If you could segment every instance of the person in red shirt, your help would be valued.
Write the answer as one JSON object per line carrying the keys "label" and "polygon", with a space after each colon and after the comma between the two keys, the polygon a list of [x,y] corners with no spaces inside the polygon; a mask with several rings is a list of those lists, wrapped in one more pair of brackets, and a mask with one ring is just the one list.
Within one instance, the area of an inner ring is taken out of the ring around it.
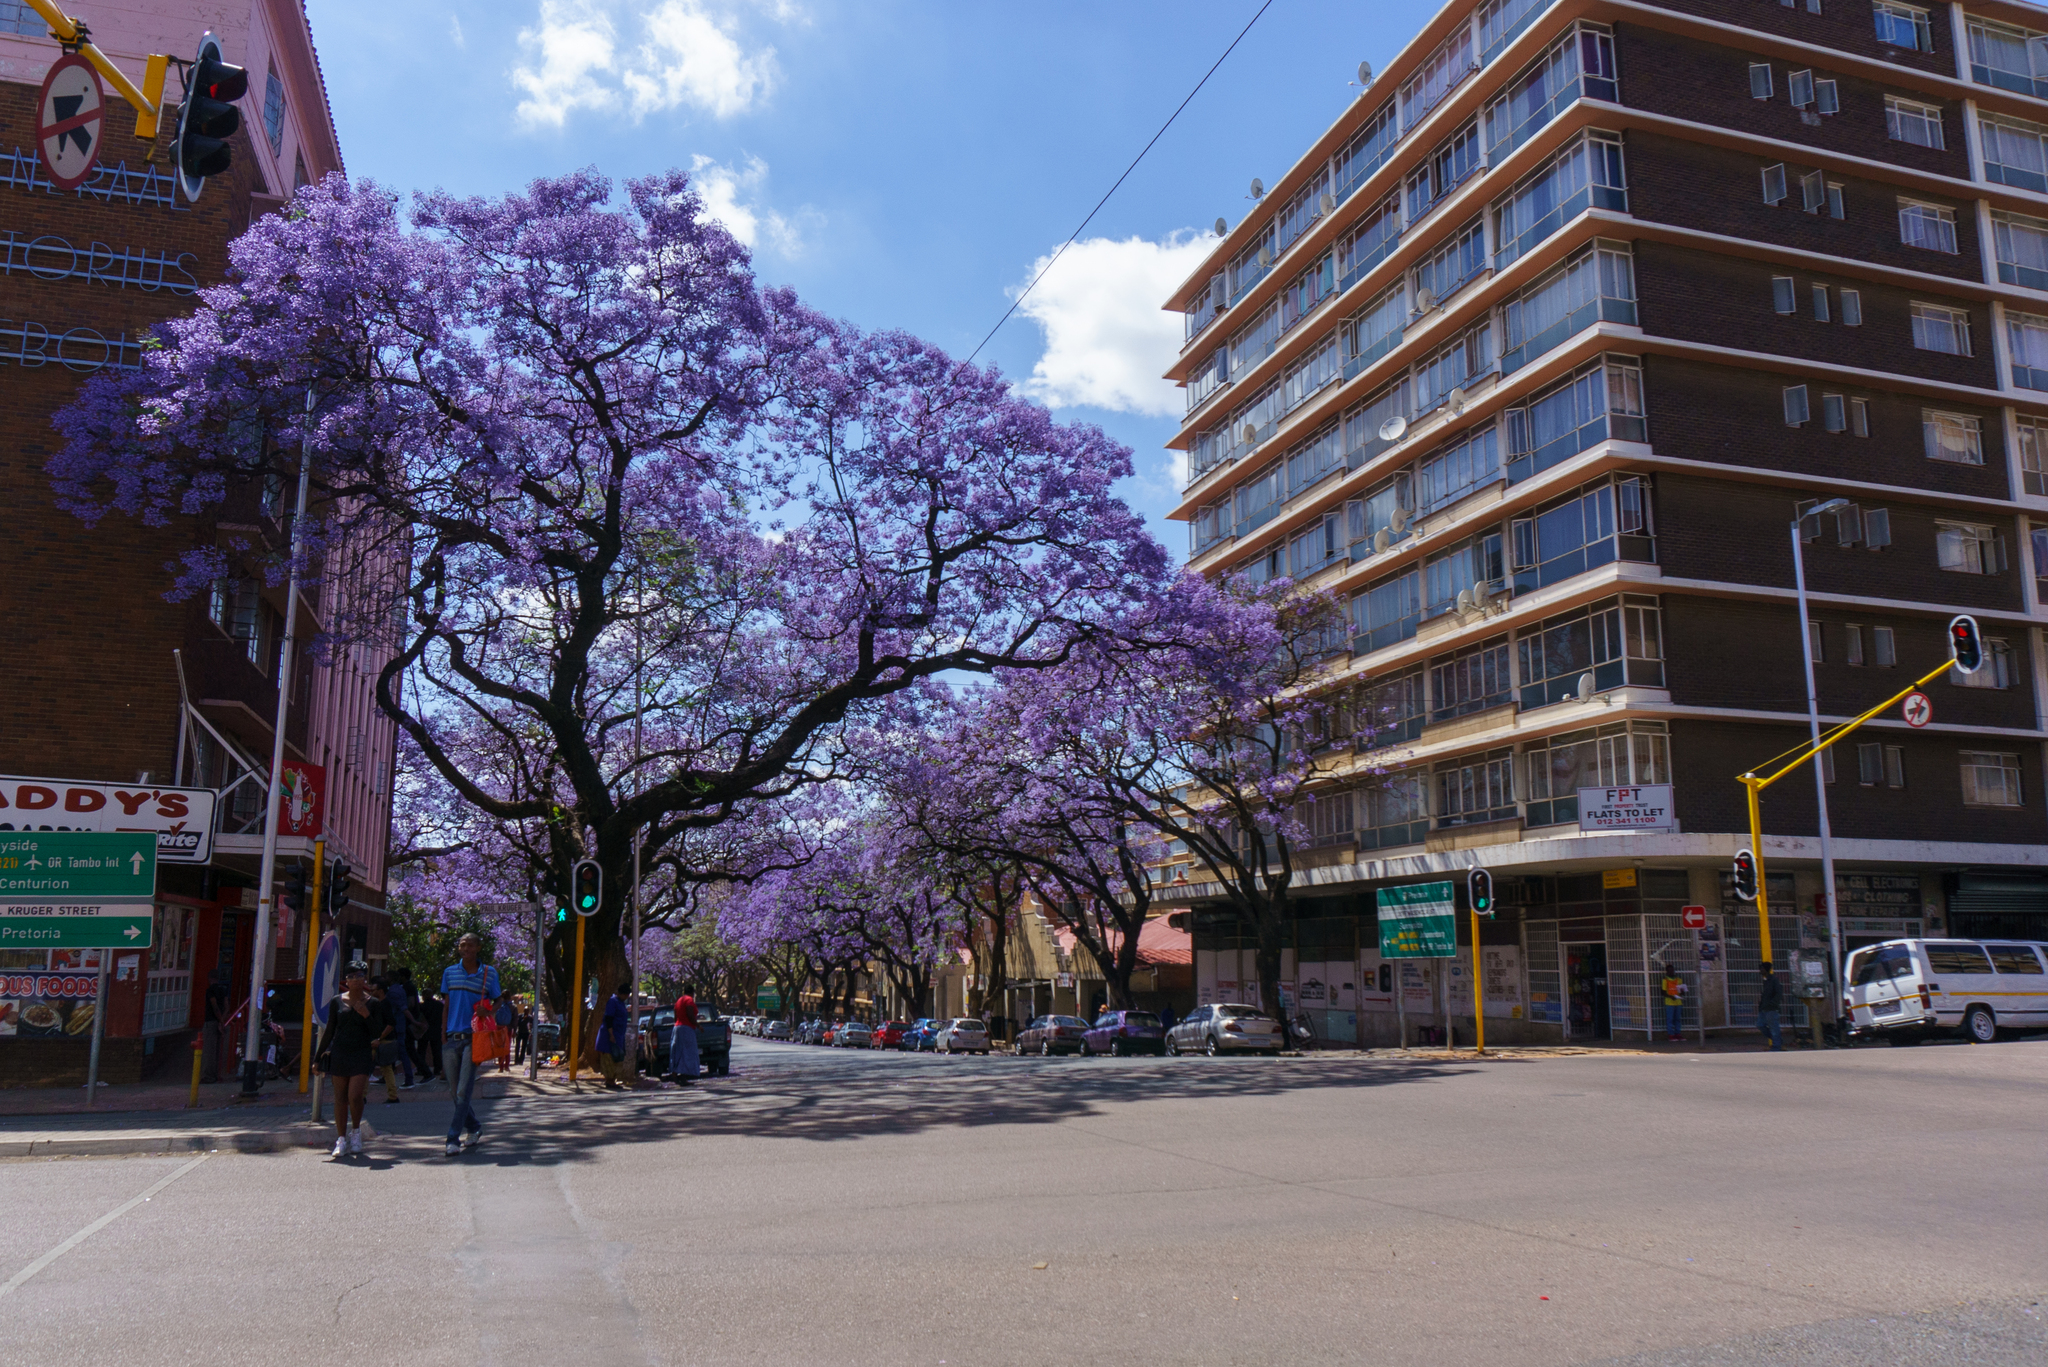
{"label": "person in red shirt", "polygon": [[691,1085],[699,1072],[699,1045],[697,1031],[697,1007],[692,995],[686,992],[675,1003],[675,1022],[670,1043],[669,1060],[670,1078],[682,1085]]}

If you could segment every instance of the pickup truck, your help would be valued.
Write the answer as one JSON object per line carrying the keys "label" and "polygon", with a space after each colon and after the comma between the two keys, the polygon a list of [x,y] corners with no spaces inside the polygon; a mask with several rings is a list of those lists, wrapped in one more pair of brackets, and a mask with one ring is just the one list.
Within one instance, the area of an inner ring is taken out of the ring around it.
{"label": "pickup truck", "polygon": [[[730,1072],[731,1031],[729,1019],[719,1014],[715,1007],[699,1002],[697,1029],[701,1070],[707,1075],[724,1076]],[[670,1071],[669,1053],[675,1015],[673,1008],[661,1008],[641,1018],[641,1033],[652,1049],[652,1071],[663,1075]]]}

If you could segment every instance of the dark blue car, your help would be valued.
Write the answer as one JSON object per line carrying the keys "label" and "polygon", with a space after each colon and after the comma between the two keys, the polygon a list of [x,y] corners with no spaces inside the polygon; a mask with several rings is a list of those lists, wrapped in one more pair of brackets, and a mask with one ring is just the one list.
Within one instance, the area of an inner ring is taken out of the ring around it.
{"label": "dark blue car", "polygon": [[947,1023],[943,1020],[931,1018],[920,1018],[902,1032],[897,1047],[899,1051],[918,1052],[935,1052],[937,1032]]}
{"label": "dark blue car", "polygon": [[1140,1053],[1165,1054],[1165,1032],[1160,1018],[1154,1012],[1131,1010],[1108,1010],[1103,1012],[1083,1036],[1080,1053],[1085,1057],[1101,1054],[1116,1056]]}

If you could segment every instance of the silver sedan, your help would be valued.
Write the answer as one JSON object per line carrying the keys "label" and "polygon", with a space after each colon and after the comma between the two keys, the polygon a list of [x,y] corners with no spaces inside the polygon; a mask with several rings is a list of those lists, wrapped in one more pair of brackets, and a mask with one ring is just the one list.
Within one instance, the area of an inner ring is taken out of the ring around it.
{"label": "silver sedan", "polygon": [[1257,1007],[1239,1003],[1199,1005],[1167,1032],[1165,1047],[1169,1055],[1197,1052],[1213,1055],[1228,1052],[1256,1052],[1280,1054],[1286,1039],[1279,1023]]}

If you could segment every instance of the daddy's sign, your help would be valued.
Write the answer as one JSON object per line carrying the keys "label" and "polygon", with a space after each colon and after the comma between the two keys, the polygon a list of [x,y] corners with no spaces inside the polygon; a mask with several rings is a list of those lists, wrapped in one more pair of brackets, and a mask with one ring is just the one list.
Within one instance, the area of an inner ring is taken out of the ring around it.
{"label": "daddy's sign", "polygon": [[157,857],[160,862],[205,863],[210,859],[216,795],[212,789],[167,787],[145,784],[124,785],[0,775],[0,831],[154,832],[157,837]]}

